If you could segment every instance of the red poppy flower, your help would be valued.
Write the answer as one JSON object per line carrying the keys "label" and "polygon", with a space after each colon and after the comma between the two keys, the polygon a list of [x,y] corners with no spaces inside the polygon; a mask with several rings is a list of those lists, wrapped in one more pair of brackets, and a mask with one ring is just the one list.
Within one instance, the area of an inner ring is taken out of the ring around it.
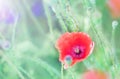
{"label": "red poppy flower", "polygon": [[83,79],[109,79],[109,77],[107,73],[101,71],[95,70],[91,70],[86,72],[83,74]]}
{"label": "red poppy flower", "polygon": [[112,18],[116,18],[120,17],[120,0],[108,0],[107,4],[112,16],[114,17]]}
{"label": "red poppy flower", "polygon": [[94,47],[94,43],[88,35],[82,32],[74,32],[70,33],[69,32],[65,33],[62,35],[60,37],[57,41],[56,43],[56,47],[60,53],[60,55],[59,60],[66,66],[71,66],[78,62],[82,61],[88,57],[91,53]]}

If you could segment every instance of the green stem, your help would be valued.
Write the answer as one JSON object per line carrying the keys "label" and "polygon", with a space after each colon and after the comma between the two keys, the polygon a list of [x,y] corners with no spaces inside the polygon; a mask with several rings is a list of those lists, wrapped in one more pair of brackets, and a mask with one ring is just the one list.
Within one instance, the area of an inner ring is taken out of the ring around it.
{"label": "green stem", "polygon": [[52,18],[48,7],[44,1],[45,0],[43,0],[43,4],[45,12],[48,22],[49,28],[49,32],[50,30],[51,35],[53,35],[53,30],[52,26],[53,26],[52,22]]}
{"label": "green stem", "polygon": [[18,19],[18,15],[15,20],[15,22],[13,26],[12,37],[12,48],[14,45],[15,40],[15,36],[16,32],[15,34],[16,30],[17,23]]}
{"label": "green stem", "polygon": [[75,77],[71,70],[70,69],[68,70],[72,77],[72,79],[75,79]]}
{"label": "green stem", "polygon": [[64,72],[63,74],[64,70],[64,66],[62,62],[61,64],[61,79],[64,79]]}

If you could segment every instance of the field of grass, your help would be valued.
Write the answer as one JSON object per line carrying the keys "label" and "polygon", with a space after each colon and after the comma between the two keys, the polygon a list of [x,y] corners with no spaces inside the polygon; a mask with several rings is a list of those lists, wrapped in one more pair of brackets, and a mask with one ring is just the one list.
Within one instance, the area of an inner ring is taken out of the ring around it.
{"label": "field of grass", "polygon": [[[109,79],[120,79],[120,25],[120,21],[119,17],[115,18],[111,15],[111,12],[108,7],[107,2],[110,0],[0,0],[0,79],[83,79],[82,76],[86,71],[93,70],[98,70],[104,73],[108,73]],[[66,32],[76,32],[76,31],[88,33],[94,42],[95,42],[95,46],[92,54],[87,58],[83,61],[76,64],[68,69],[63,69],[60,61],[59,60],[59,53],[55,46],[56,41],[59,37],[61,35]]]}

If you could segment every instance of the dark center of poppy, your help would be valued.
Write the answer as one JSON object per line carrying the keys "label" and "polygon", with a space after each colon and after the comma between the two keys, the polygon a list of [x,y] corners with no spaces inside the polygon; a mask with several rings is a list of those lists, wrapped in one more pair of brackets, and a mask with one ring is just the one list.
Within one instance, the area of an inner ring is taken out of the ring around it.
{"label": "dark center of poppy", "polygon": [[83,57],[84,53],[84,50],[85,48],[81,46],[77,46],[73,48],[73,54],[72,52],[73,57],[78,58],[79,58]]}
{"label": "dark center of poppy", "polygon": [[76,55],[80,55],[82,52],[81,48],[77,47],[74,49],[74,52]]}

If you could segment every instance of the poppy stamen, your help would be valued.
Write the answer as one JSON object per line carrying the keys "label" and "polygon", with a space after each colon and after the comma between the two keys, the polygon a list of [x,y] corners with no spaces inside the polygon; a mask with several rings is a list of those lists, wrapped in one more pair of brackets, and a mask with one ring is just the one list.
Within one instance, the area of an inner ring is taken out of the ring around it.
{"label": "poppy stamen", "polygon": [[75,54],[79,55],[80,54],[82,53],[82,50],[78,47],[77,46],[74,50]]}
{"label": "poppy stamen", "polygon": [[73,49],[75,50],[73,50],[75,55],[80,55],[84,52],[84,48],[79,46],[78,46]]}

